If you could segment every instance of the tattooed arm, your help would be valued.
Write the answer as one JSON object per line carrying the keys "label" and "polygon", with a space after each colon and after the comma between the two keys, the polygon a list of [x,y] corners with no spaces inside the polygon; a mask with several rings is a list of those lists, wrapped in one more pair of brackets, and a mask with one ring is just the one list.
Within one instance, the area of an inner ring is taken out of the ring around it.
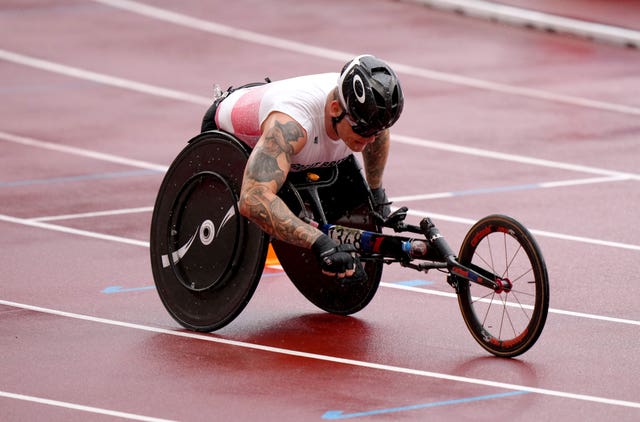
{"label": "tattooed arm", "polygon": [[374,141],[363,150],[363,159],[365,170],[366,178],[369,185],[372,189],[380,188],[382,185],[382,178],[384,169],[387,161],[389,150],[389,129],[386,129],[379,134]]}
{"label": "tattooed arm", "polygon": [[249,157],[245,171],[240,196],[239,205],[241,214],[260,226],[264,231],[280,240],[308,249],[322,233],[318,230],[296,217],[276,194],[285,181],[291,166],[291,157],[302,149],[307,140],[305,131],[298,123],[286,114],[274,112],[264,122],[262,135]]}

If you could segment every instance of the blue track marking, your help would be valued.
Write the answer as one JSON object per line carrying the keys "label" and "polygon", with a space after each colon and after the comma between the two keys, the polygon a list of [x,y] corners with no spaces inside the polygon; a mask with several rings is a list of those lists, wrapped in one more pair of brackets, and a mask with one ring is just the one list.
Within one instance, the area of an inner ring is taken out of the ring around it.
{"label": "blue track marking", "polygon": [[544,182],[514,185],[501,186],[445,192],[426,194],[421,194],[406,196],[395,196],[390,198],[390,200],[399,202],[421,200],[450,198],[474,195],[490,194],[538,189],[565,187],[601,183],[607,183],[628,180],[633,178],[637,175],[615,174],[611,174],[606,176],[598,177]]}
{"label": "blue track marking", "polygon": [[37,185],[41,185],[63,183],[92,180],[110,179],[128,177],[141,176],[153,174],[161,174],[161,171],[144,169],[142,170],[137,170],[117,172],[103,173],[90,174],[71,176],[59,177],[44,179],[23,180],[10,182],[0,182],[0,187],[15,187]]}
{"label": "blue track marking", "polygon": [[338,410],[327,411],[322,417],[322,419],[329,420],[336,420],[369,416],[422,409],[443,406],[453,405],[500,398],[504,398],[529,393],[526,391],[512,391],[510,392],[463,398],[444,401],[421,404],[409,406],[383,409],[346,414]]}
{"label": "blue track marking", "polygon": [[421,280],[417,279],[419,280],[410,280],[394,282],[392,283],[395,284],[412,287],[416,287],[426,285],[434,284],[434,282],[433,281]]}
{"label": "blue track marking", "polygon": [[496,193],[527,190],[543,188],[545,183],[534,183],[532,184],[515,185],[505,186],[500,186],[487,188],[473,189],[469,190],[455,191],[451,192],[452,197],[475,195]]}
{"label": "blue track marking", "polygon": [[[151,285],[147,286],[126,288],[122,286],[116,285],[114,286],[109,286],[100,291],[102,292],[100,293],[107,294],[123,293],[134,292],[139,291],[152,290],[156,289],[155,285]],[[263,274],[261,278],[269,278],[284,275],[284,272],[278,272],[276,273],[271,273]]]}
{"label": "blue track marking", "polygon": [[[154,285],[149,286],[126,288],[125,287],[116,285],[117,286],[109,286],[103,289],[100,293],[106,294],[125,293],[139,291],[149,290],[156,289]],[[396,284],[414,287],[431,284],[435,283],[431,281],[419,280],[408,280],[394,283]],[[285,275],[284,271],[277,271],[279,272],[267,273],[263,273],[261,279],[276,277]]]}
{"label": "blue track marking", "polygon": [[155,289],[155,286],[149,286],[130,288],[125,288],[121,286],[109,286],[102,290],[101,293],[108,294],[120,293],[124,293],[138,291],[150,290]]}

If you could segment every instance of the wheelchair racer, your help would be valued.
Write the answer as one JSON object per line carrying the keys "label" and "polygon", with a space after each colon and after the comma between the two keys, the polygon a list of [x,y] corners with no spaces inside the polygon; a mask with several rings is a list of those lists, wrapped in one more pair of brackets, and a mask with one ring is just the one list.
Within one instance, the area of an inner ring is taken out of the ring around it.
{"label": "wheelchair racer", "polygon": [[202,131],[220,129],[233,134],[252,148],[244,173],[239,202],[240,213],[267,233],[282,241],[314,251],[324,274],[343,278],[364,272],[352,245],[340,245],[316,228],[298,218],[277,195],[289,172],[333,165],[345,159],[355,152],[362,152],[366,180],[372,191],[378,212],[385,217],[389,214],[389,204],[381,182],[389,151],[389,129],[399,118],[405,102],[396,73],[385,62],[371,55],[361,55],[346,63],[341,72],[311,75],[231,89],[215,100],[203,118]]}

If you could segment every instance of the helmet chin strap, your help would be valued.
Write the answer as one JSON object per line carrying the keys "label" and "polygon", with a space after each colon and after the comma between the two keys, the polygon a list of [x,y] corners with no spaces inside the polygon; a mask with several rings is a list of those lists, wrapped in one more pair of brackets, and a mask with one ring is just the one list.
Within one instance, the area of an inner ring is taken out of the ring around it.
{"label": "helmet chin strap", "polygon": [[343,110],[341,114],[340,115],[336,117],[332,117],[332,125],[333,129],[336,134],[338,133],[337,128],[337,124],[342,120],[343,120],[347,113]]}

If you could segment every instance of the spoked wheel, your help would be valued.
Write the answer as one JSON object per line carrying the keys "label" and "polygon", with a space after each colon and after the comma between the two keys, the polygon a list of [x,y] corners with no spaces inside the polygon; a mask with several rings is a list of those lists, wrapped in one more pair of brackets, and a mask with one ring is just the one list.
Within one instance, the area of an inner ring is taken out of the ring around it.
{"label": "spoked wheel", "polygon": [[547,271],[543,256],[534,238],[524,226],[510,217],[499,215],[491,215],[480,220],[470,229],[461,246],[458,260],[463,265],[474,264],[498,276],[505,283],[505,288],[501,293],[462,279],[458,281],[458,298],[461,311],[466,324],[473,336],[484,349],[500,357],[514,357],[527,351],[538,339],[543,329],[547,315],[549,303],[549,288]]}
{"label": "spoked wheel", "polygon": [[153,274],[158,293],[165,307],[174,319],[186,328],[198,331],[212,331],[229,323],[243,310],[254,292],[263,270],[268,246],[268,237],[261,229],[241,216],[237,206],[243,171],[249,153],[243,144],[224,132],[212,131],[203,133],[192,139],[170,166],[161,185],[156,201],[151,226],[150,251]]}

